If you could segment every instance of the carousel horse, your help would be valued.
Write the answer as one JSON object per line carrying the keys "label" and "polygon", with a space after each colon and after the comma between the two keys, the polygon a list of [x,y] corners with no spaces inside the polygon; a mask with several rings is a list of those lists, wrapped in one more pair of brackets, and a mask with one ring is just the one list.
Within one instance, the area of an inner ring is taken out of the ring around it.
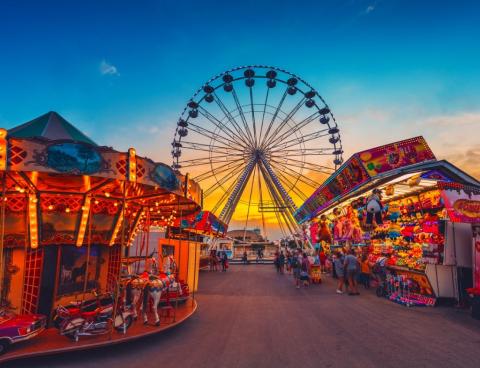
{"label": "carousel horse", "polygon": [[158,313],[158,306],[160,302],[161,296],[164,291],[168,291],[169,286],[175,281],[173,275],[163,275],[155,276],[145,272],[140,275],[131,275],[126,283],[127,293],[126,299],[128,305],[130,300],[133,306],[133,313],[134,319],[138,319],[137,306],[140,300],[142,300],[141,308],[141,312],[143,316],[144,324],[148,324],[148,317],[147,312],[149,300],[150,298],[152,301],[152,306],[155,318],[155,325],[160,325],[160,319]]}

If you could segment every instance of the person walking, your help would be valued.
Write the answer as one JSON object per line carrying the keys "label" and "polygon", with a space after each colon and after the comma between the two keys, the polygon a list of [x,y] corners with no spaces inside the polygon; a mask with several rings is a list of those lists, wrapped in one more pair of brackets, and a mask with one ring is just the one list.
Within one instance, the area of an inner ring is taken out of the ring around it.
{"label": "person walking", "polygon": [[295,284],[297,289],[301,288],[300,287],[300,277],[303,257],[301,255],[301,251],[297,250],[296,254],[293,255],[292,260],[292,264],[293,276],[295,280]]}
{"label": "person walking", "polygon": [[226,252],[224,251],[222,251],[220,256],[220,260],[222,267],[222,272],[226,272],[228,267],[228,257]]}
{"label": "person walking", "polygon": [[303,282],[303,286],[306,287],[309,285],[310,273],[310,266],[311,266],[309,258],[306,252],[304,252],[302,258],[301,263],[301,267],[300,278]]}
{"label": "person walking", "polygon": [[274,259],[274,263],[277,273],[280,273],[279,255],[278,249],[276,252],[275,250]]}
{"label": "person walking", "polygon": [[244,250],[242,258],[243,264],[248,264],[248,258],[246,250]]}
{"label": "person walking", "polygon": [[285,259],[285,255],[284,254],[282,250],[278,258],[279,268],[279,272],[282,274],[284,274]]}
{"label": "person walking", "polygon": [[333,265],[333,269],[338,279],[336,292],[338,293],[336,294],[343,294],[343,288],[345,280],[344,269],[344,261],[342,253],[339,251],[337,251],[334,256]]}
{"label": "person walking", "polygon": [[318,255],[319,257],[320,265],[321,269],[321,273],[324,274],[326,273],[326,262],[327,258],[325,253],[322,247],[321,247]]}
{"label": "person walking", "polygon": [[353,249],[350,249],[347,254],[344,261],[344,268],[346,273],[346,277],[348,281],[349,295],[359,295],[357,284],[357,279],[360,269],[358,260],[354,253]]}
{"label": "person walking", "polygon": [[287,272],[290,273],[292,272],[292,258],[293,260],[292,254],[288,249],[287,252],[287,257],[286,255],[287,262],[286,260],[287,268]]}
{"label": "person walking", "polygon": [[371,270],[370,265],[368,261],[367,255],[363,255],[361,259],[360,266],[360,282],[364,285],[365,289],[369,289],[370,287]]}

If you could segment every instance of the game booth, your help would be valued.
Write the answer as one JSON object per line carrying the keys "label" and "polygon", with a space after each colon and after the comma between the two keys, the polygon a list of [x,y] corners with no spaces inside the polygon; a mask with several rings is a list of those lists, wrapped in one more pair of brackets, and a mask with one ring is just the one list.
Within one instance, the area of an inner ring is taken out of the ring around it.
{"label": "game booth", "polygon": [[[9,350],[0,360],[11,359],[17,356],[28,356],[112,343],[156,331],[151,324],[129,324],[140,305],[127,302],[126,291],[141,283],[144,292],[163,294],[183,276],[168,273],[146,274],[143,279],[129,273],[124,261],[130,258],[130,246],[151,218],[168,219],[169,225],[201,210],[201,190],[198,184],[163,164],[136,155],[135,149],[131,148],[126,152],[120,152],[105,146],[99,146],[55,112],[51,112],[10,130],[0,129],[0,176],[2,193],[0,207],[0,353]],[[177,313],[177,323],[194,313],[197,304],[193,301],[181,312]],[[83,324],[72,325],[67,323],[74,309]],[[156,324],[163,328],[171,324],[157,319]],[[192,261],[187,257],[186,273]],[[85,329],[88,321],[94,330]],[[147,322],[152,317],[145,311]],[[135,256],[148,258],[146,253]]]}
{"label": "game booth", "polygon": [[460,304],[468,302],[467,289],[471,288],[475,279],[479,280],[479,250],[472,246],[473,225],[480,222],[480,183],[476,180],[447,161],[436,159],[423,137],[417,137],[356,153],[320,186],[295,214],[297,221],[303,224],[311,240],[317,247],[323,246],[327,253],[340,249],[353,248],[359,256],[366,257],[380,284],[377,293],[394,301],[408,306],[419,305],[435,305],[438,299],[453,300]]}
{"label": "game booth", "polygon": [[179,266],[179,278],[187,280],[191,291],[196,292],[198,287],[198,278],[199,270],[208,266],[201,262],[206,258],[201,255],[202,246],[207,238],[211,241],[215,239],[222,238],[227,232],[228,225],[221,221],[212,213],[208,211],[201,211],[195,214],[176,219],[171,227],[169,227],[165,237],[158,240],[158,251],[163,260],[163,268],[169,268],[172,260]]}

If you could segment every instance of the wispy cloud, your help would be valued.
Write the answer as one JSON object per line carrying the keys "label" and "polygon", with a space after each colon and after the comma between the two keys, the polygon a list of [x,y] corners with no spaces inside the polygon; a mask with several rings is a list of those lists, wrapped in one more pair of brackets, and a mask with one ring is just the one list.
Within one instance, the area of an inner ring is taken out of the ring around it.
{"label": "wispy cloud", "polygon": [[376,6],[372,4],[373,5],[369,5],[364,11],[364,14],[368,14],[374,11],[376,7]]}
{"label": "wispy cloud", "polygon": [[120,74],[116,66],[110,63],[105,60],[102,60],[100,64],[100,73],[103,75],[108,75],[119,76]]}

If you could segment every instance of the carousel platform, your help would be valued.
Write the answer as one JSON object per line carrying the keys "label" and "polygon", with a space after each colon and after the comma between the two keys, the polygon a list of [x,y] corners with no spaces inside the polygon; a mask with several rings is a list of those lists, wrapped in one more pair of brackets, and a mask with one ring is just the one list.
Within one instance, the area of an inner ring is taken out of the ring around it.
{"label": "carousel platform", "polygon": [[98,348],[104,346],[118,344],[138,339],[147,336],[161,333],[182,323],[192,316],[197,311],[197,304],[195,300],[190,299],[176,308],[174,319],[172,315],[167,320],[162,319],[159,327],[153,324],[154,319],[153,315],[149,317],[150,324],[144,325],[140,318],[134,322],[125,335],[115,331],[103,335],[93,336],[82,336],[77,343],[64,336],[59,335],[58,330],[54,328],[50,328],[41,333],[38,337],[12,345],[5,354],[0,356],[0,364],[7,361],[30,358],[41,356],[66,353],[73,351],[92,349]]}

